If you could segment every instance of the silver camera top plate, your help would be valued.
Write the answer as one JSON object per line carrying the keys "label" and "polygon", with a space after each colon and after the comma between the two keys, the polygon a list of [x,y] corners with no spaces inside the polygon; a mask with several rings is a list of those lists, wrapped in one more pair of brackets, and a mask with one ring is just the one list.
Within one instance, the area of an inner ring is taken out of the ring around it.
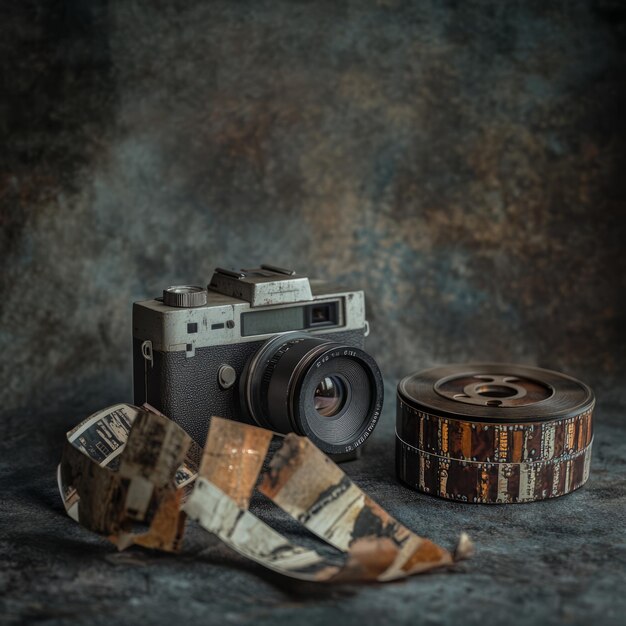
{"label": "silver camera top plate", "polygon": [[167,302],[164,297],[136,302],[133,306],[133,337],[142,341],[150,340],[153,351],[172,352],[186,352],[187,356],[192,356],[198,348],[266,340],[280,331],[271,331],[246,335],[243,331],[242,321],[246,313],[253,310],[260,312],[271,309],[282,310],[298,307],[308,307],[315,302],[321,305],[337,302],[337,324],[306,328],[308,333],[329,335],[338,332],[361,330],[367,335],[368,327],[365,317],[364,291],[352,290],[321,280],[298,276],[293,272],[264,264],[260,269],[239,271],[216,270],[208,290],[186,285],[174,287],[173,291],[195,292],[199,289],[206,294],[206,303]]}

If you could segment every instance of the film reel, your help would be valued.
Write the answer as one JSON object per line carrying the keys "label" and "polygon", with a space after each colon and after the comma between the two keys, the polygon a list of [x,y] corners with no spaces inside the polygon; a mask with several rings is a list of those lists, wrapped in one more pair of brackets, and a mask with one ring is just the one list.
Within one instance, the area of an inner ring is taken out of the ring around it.
{"label": "film reel", "polygon": [[593,436],[592,413],[596,401],[589,386],[573,378],[553,371],[513,364],[464,364],[435,368],[407,376],[398,384],[396,428],[396,469],[399,480],[407,486],[432,495],[464,502],[481,503],[509,503],[528,502],[561,496],[582,486],[588,480]]}

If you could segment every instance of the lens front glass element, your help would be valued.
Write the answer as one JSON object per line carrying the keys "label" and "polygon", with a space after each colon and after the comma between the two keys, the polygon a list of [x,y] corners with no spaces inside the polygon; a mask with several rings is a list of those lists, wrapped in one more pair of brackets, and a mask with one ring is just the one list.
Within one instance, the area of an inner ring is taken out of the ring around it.
{"label": "lens front glass element", "polygon": [[336,375],[330,375],[323,378],[316,387],[314,394],[314,406],[319,415],[323,417],[334,417],[341,411],[345,404],[347,396],[347,390],[344,382],[342,378]]}

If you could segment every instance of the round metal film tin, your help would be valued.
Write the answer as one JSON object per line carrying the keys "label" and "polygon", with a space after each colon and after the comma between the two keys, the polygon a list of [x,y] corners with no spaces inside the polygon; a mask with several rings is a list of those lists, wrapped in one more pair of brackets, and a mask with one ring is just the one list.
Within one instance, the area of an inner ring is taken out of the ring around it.
{"label": "round metal film tin", "polygon": [[399,480],[406,485],[425,493],[458,501],[474,503],[514,503],[535,501],[564,495],[583,485],[589,476],[593,433],[592,414],[595,402],[594,394],[587,385],[571,377],[552,371],[521,365],[488,363],[451,365],[431,369],[407,376],[398,383],[396,429],[396,469]]}

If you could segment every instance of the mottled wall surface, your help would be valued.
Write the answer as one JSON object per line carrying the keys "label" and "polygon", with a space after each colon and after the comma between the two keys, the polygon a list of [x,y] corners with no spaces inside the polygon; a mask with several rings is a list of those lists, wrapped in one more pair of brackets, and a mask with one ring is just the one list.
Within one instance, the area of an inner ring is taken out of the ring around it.
{"label": "mottled wall surface", "polygon": [[369,345],[392,385],[402,374],[439,363],[493,359],[535,364],[568,372],[590,381],[606,401],[625,399],[618,385],[626,366],[624,211],[626,195],[624,144],[626,97],[624,78],[626,12],[621,2],[264,2],[5,2],[0,10],[0,61],[3,73],[0,115],[1,287],[1,401],[4,408],[47,405],[95,408],[114,399],[130,399],[130,304],[176,282],[206,283],[215,264],[238,266],[268,261],[367,289],[372,334]]}

